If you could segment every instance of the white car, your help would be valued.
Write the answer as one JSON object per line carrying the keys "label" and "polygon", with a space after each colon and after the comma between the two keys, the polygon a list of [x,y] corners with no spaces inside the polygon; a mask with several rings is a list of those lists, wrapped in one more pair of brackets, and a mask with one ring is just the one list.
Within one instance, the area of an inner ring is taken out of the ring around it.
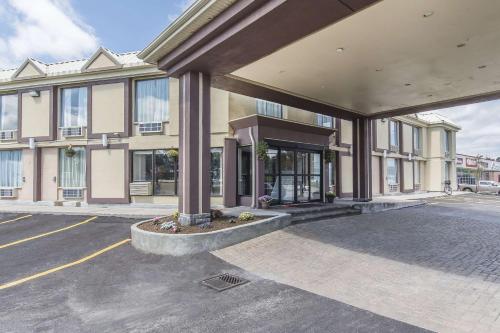
{"label": "white car", "polygon": [[460,184],[459,186],[459,190],[471,192],[484,193],[492,193],[500,195],[500,184],[496,182],[492,181],[479,181],[479,185],[464,184]]}

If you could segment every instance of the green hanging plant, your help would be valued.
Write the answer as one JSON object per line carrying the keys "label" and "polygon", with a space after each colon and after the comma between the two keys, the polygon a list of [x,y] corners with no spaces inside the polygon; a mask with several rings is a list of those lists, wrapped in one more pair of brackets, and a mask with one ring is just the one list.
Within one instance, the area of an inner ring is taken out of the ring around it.
{"label": "green hanging plant", "polygon": [[330,163],[334,161],[335,157],[335,152],[329,149],[326,149],[324,152],[324,156],[325,162]]}
{"label": "green hanging plant", "polygon": [[265,161],[269,158],[267,152],[269,147],[267,143],[264,141],[259,141],[256,146],[256,152],[258,159]]}
{"label": "green hanging plant", "polygon": [[76,151],[75,150],[72,146],[73,145],[70,145],[66,147],[64,151],[65,155],[66,156],[70,158],[74,157],[76,155]]}
{"label": "green hanging plant", "polygon": [[167,156],[170,158],[177,159],[179,155],[179,154],[178,150],[172,149],[171,149],[167,151]]}

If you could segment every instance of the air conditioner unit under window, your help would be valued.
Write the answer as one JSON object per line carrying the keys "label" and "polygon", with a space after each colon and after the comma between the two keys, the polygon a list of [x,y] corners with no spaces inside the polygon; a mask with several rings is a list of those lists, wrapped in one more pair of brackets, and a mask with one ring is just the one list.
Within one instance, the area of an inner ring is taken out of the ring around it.
{"label": "air conditioner unit under window", "polygon": [[16,198],[17,196],[17,190],[14,188],[0,188],[0,198]]}
{"label": "air conditioner unit under window", "polygon": [[8,130],[4,131],[0,131],[0,141],[2,141],[15,140],[17,135],[16,136],[17,132],[16,130]]}
{"label": "air conditioner unit under window", "polygon": [[74,188],[65,188],[67,189],[63,189],[63,198],[66,199],[82,199],[83,197],[83,189],[79,188],[78,189]]}
{"label": "air conditioner unit under window", "polygon": [[149,123],[140,123],[139,126],[139,133],[161,133],[163,130],[163,124],[160,122],[153,122]]}
{"label": "air conditioner unit under window", "polygon": [[62,133],[61,131],[63,137],[78,137],[83,136],[83,127],[66,127],[61,129]]}
{"label": "air conditioner unit under window", "polygon": [[133,183],[130,183],[130,195],[133,196],[151,196],[152,194],[152,183],[150,182],[137,182]]}

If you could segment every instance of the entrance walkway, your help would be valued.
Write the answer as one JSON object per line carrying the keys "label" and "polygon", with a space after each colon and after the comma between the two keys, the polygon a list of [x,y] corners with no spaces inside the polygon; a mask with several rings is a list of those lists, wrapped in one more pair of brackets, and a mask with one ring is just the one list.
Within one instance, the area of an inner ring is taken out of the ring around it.
{"label": "entrance walkway", "polygon": [[224,249],[214,252],[218,257],[261,276],[324,296],[394,319],[431,330],[442,332],[500,332],[500,239],[496,236],[500,233],[499,212],[495,219],[476,211],[457,208],[445,208],[435,205],[349,217],[297,225]]}

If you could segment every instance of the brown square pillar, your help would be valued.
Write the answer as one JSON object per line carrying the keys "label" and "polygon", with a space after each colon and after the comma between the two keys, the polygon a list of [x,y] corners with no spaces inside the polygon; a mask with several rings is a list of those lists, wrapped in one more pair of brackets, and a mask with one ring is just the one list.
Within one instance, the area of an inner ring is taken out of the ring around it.
{"label": "brown square pillar", "polygon": [[372,201],[372,133],[371,122],[368,118],[362,117],[353,119],[353,201]]}
{"label": "brown square pillar", "polygon": [[224,160],[223,175],[223,203],[225,207],[235,207],[237,204],[237,168],[236,164],[237,156],[237,142],[236,138],[225,138],[224,143],[224,147],[223,156]]}
{"label": "brown square pillar", "polygon": [[196,72],[187,72],[180,77],[179,134],[179,201],[180,223],[184,225],[199,224],[210,221],[210,77],[204,73]]}

